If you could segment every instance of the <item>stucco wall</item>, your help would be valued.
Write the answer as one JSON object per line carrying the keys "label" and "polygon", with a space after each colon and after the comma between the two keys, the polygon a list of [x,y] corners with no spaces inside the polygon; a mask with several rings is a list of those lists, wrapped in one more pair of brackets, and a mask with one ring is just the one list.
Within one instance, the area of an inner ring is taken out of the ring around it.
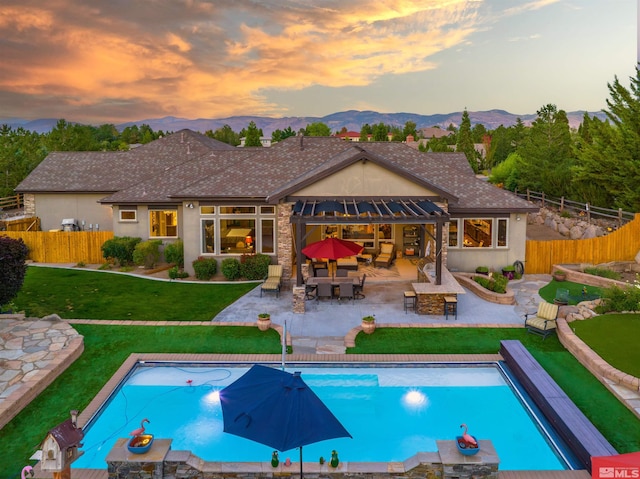
{"label": "stucco wall", "polygon": [[53,193],[41,194],[33,194],[35,201],[35,213],[41,220],[41,229],[44,231],[55,229],[61,229],[61,223],[63,219],[70,218],[78,220],[79,225],[84,219],[85,223],[85,229],[88,230],[90,224],[95,226],[98,223],[100,230],[113,231],[112,207],[99,204],[98,201],[106,196],[103,194],[51,194]]}

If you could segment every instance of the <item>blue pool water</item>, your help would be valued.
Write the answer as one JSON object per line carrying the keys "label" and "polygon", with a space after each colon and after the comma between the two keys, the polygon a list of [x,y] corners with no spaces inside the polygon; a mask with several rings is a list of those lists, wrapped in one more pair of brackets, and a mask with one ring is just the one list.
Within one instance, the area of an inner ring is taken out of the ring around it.
{"label": "blue pool water", "polygon": [[[488,364],[480,366],[398,367],[353,368],[297,367],[287,368],[288,372],[301,371],[303,379],[325,403],[353,437],[328,440],[303,447],[304,462],[317,462],[320,456],[329,459],[332,450],[337,450],[341,461],[362,462],[402,461],[419,452],[436,451],[436,440],[453,439],[461,433],[460,424],[466,423],[476,439],[490,439],[500,457],[500,470],[560,470],[569,468],[544,432],[544,428],[533,416],[497,365]],[[190,450],[205,461],[248,462],[271,460],[271,448],[224,432],[218,391],[245,373],[249,367],[139,365],[85,429],[84,455],[73,464],[73,468],[106,469],[105,458],[118,438],[125,438],[147,417],[146,430],[157,438],[172,438],[172,450]],[[282,461],[289,457],[296,462],[299,457],[298,449],[279,453]]]}

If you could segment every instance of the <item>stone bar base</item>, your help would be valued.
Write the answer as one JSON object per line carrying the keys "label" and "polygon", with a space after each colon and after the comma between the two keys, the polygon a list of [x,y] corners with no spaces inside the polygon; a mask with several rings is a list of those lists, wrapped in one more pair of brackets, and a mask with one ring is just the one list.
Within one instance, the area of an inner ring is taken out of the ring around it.
{"label": "stone bar base", "polygon": [[[271,466],[270,461],[247,463],[206,462],[186,451],[171,451],[170,446],[172,439],[156,439],[150,450],[144,454],[131,454],[126,447],[127,439],[119,439],[107,457],[108,479],[188,479],[192,478],[207,479],[269,479],[284,477],[299,478],[300,464],[294,462],[287,467],[282,460],[276,468]],[[454,440],[438,440],[437,444],[438,452],[421,452],[401,462],[378,462],[372,463],[350,462],[340,462],[336,468],[331,467],[328,461],[322,465],[316,462],[304,463],[303,470],[305,476],[314,478],[327,477],[334,479],[425,479],[498,479],[499,458],[490,440],[479,440],[480,450],[475,456],[464,456],[458,451]]]}
{"label": "stone bar base", "polygon": [[428,315],[444,315],[444,296],[456,296],[449,293],[441,293],[443,294],[435,293],[423,294],[417,293],[417,299],[416,310],[417,314]]}

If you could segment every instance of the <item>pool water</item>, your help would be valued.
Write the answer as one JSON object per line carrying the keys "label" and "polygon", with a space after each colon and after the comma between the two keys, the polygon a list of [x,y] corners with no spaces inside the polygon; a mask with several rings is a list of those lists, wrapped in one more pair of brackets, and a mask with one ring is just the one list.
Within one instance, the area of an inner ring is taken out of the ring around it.
{"label": "pool water", "polygon": [[[328,440],[303,447],[304,462],[317,462],[321,456],[329,460],[332,450],[337,450],[341,461],[359,462],[403,461],[419,452],[437,451],[436,440],[452,440],[462,432],[460,425],[465,422],[476,439],[491,439],[500,459],[500,470],[560,470],[569,468],[540,423],[513,390],[502,370],[495,363],[480,366],[443,365],[424,367],[298,367],[286,368],[289,372],[300,371],[303,379],[329,408],[353,437]],[[106,457],[118,438],[125,438],[147,417],[146,431],[158,438],[173,438],[172,450],[188,450],[205,461],[250,462],[271,460],[272,448],[223,432],[223,421],[218,392],[246,372],[249,367],[191,367],[156,365],[139,365],[85,429],[83,455],[73,464],[73,468],[106,469]],[[295,449],[279,453],[281,460],[299,461],[299,451]]]}

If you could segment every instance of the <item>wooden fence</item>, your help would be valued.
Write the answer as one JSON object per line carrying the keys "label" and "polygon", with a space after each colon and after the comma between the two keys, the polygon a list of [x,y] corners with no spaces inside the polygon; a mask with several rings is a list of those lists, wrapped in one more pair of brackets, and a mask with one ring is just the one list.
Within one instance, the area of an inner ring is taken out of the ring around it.
{"label": "wooden fence", "polygon": [[23,207],[24,203],[24,197],[21,193],[16,195],[7,197],[0,197],[0,210],[6,210],[19,209]]}
{"label": "wooden fence", "polygon": [[615,261],[633,261],[640,248],[640,214],[636,214],[634,219],[617,230],[605,236],[590,239],[540,241],[526,240],[525,267],[525,272],[532,274],[550,274],[553,264],[577,264],[582,263],[597,264]]}
{"label": "wooden fence", "polygon": [[21,238],[29,249],[28,259],[42,263],[71,263],[100,264],[105,262],[101,248],[104,242],[114,237],[113,231],[101,231],[65,232],[59,231],[53,232],[33,231],[7,231],[0,234],[15,238]]}

